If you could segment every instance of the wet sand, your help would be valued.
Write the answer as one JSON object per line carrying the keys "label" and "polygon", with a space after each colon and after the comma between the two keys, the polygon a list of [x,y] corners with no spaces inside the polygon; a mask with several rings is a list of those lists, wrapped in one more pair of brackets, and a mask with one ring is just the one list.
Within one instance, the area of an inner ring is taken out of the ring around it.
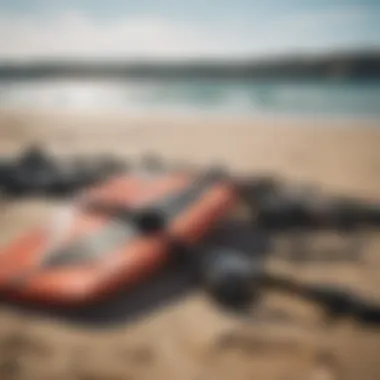
{"label": "wet sand", "polygon": [[[254,322],[241,320],[217,310],[200,291],[193,291],[179,301],[154,310],[136,321],[105,328],[84,327],[38,314],[28,315],[5,304],[0,304],[0,379],[52,380],[56,379],[95,380],[168,379],[344,379],[380,379],[378,355],[380,348],[380,334],[347,322],[327,324],[319,311],[307,304],[278,295],[269,295],[262,299]],[[25,111],[0,113],[0,147],[2,153],[14,153],[30,141],[44,141],[51,150],[62,154],[76,152],[111,152],[133,159],[146,152],[154,152],[169,160],[188,161],[201,165],[211,162],[228,164],[234,170],[244,172],[255,171],[273,173],[291,181],[310,182],[329,192],[349,194],[371,199],[380,198],[380,129],[376,129],[376,122],[358,121],[296,120],[292,121],[236,118],[166,117],[150,117],[119,115],[68,115],[50,112],[37,114]],[[379,298],[380,240],[376,234],[367,234],[363,259],[360,263],[324,264],[289,264],[276,257],[268,263],[273,270],[282,270],[302,279],[319,282],[332,281],[356,287],[362,291],[367,291]],[[28,201],[17,203],[1,200],[0,241],[1,247],[28,226],[44,220],[55,206],[44,202]]]}

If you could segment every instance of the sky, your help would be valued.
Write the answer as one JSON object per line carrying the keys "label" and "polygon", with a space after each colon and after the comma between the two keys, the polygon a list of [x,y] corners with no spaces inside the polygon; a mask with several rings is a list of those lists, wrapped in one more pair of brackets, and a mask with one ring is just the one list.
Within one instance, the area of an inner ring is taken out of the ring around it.
{"label": "sky", "polygon": [[0,60],[28,61],[36,59],[112,59],[131,60],[142,59],[153,60],[201,58],[234,59],[261,57],[271,55],[323,53],[331,51],[375,48],[380,50],[380,0],[164,0],[0,0]]}

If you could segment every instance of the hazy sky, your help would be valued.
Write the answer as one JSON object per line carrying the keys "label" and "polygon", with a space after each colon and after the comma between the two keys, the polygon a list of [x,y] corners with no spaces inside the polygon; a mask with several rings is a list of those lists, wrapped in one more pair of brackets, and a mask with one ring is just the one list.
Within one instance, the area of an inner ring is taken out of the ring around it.
{"label": "hazy sky", "polygon": [[0,0],[0,59],[67,58],[154,58],[158,59],[200,57],[254,57],[266,54],[302,52],[317,52],[334,49],[350,50],[355,48],[380,47],[380,0],[189,0],[4,0]]}

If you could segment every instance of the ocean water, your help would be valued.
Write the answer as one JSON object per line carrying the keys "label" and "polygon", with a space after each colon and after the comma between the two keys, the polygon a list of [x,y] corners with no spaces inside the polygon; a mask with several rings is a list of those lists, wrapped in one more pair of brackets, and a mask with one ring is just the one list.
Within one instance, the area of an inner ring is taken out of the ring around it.
{"label": "ocean water", "polygon": [[61,80],[0,80],[0,108],[64,109],[97,110],[126,110],[130,112],[199,112],[217,114],[249,114],[258,115],[273,114],[349,116],[380,118],[380,80],[369,81],[317,80],[294,81],[290,80],[195,80],[186,79],[171,81],[121,79],[117,80]]}

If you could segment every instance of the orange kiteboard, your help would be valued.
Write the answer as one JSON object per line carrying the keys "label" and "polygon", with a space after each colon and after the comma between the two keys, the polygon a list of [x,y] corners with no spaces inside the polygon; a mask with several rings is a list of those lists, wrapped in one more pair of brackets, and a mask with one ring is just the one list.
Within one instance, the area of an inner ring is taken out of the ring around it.
{"label": "orange kiteboard", "polygon": [[[153,176],[143,176],[135,174],[124,175],[110,180],[86,191],[60,214],[55,215],[43,226],[37,227],[12,243],[0,252],[0,294],[15,299],[60,306],[75,306],[87,304],[104,298],[121,288],[130,287],[142,281],[163,267],[170,257],[170,250],[173,239],[187,245],[196,244],[208,233],[217,222],[231,211],[236,199],[233,187],[228,182],[206,177],[196,178],[188,174],[180,173],[173,173]],[[148,234],[141,232],[132,220],[118,218],[112,215],[96,212],[85,206],[92,202],[99,203],[128,209],[132,214],[141,210],[153,209],[159,212],[165,220],[165,230]]]}

